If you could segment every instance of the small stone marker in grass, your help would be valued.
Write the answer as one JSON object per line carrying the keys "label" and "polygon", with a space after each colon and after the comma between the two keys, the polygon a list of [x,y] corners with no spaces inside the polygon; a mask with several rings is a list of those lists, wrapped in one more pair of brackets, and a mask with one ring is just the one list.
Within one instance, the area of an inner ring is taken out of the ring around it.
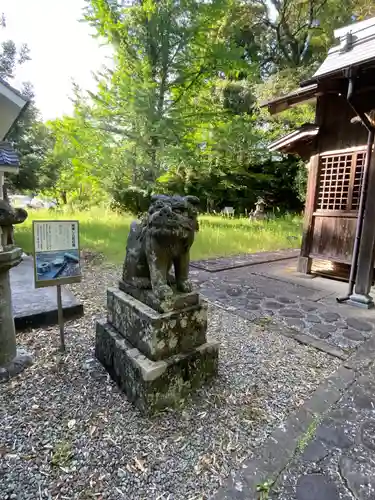
{"label": "small stone marker in grass", "polygon": [[[145,414],[151,414],[166,407],[175,406],[194,389],[199,387],[217,374],[218,366],[218,344],[206,340],[207,320],[207,304],[192,287],[188,278],[189,268],[189,252],[194,240],[194,234],[198,230],[197,209],[198,199],[194,197],[166,196],[154,196],[148,213],[140,223],[133,222],[128,238],[122,279],[118,289],[109,289],[107,295],[107,319],[97,323],[96,336],[96,356],[132,402]],[[173,265],[174,277],[170,272]]]}
{"label": "small stone marker in grass", "polygon": [[224,215],[234,217],[235,213],[235,211],[233,207],[224,207],[220,214]]}

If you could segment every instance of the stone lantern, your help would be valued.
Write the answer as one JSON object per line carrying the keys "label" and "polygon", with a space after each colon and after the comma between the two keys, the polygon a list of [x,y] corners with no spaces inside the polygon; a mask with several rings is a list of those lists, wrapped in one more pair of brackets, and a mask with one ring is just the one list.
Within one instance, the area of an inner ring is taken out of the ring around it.
{"label": "stone lantern", "polygon": [[259,196],[255,205],[255,211],[252,212],[249,217],[251,219],[258,220],[262,220],[266,218],[266,214],[264,210],[266,205],[266,204],[263,198],[260,197]]}
{"label": "stone lantern", "polygon": [[12,208],[4,188],[4,177],[6,173],[18,173],[19,165],[18,157],[10,144],[5,141],[6,137],[27,105],[29,101],[0,77],[0,382],[6,380],[22,371],[27,366],[31,364],[31,356],[22,349],[17,349],[12,305],[9,270],[19,264],[21,260],[22,250],[14,245],[13,225],[23,222],[28,216],[25,210]]}

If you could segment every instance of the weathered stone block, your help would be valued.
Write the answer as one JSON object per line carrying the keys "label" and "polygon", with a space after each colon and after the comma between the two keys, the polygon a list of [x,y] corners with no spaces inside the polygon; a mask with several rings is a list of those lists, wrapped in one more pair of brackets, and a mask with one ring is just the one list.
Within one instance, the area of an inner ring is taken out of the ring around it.
{"label": "weathered stone block", "polygon": [[138,349],[134,347],[110,325],[103,321],[97,323],[96,334],[96,356],[106,369],[111,377],[126,394],[129,400],[135,404],[143,414],[151,414],[166,407],[173,407],[183,398],[190,394],[192,390],[201,386],[217,374],[218,366],[218,343],[208,342],[186,353],[172,356],[165,360],[153,361],[144,356]]}
{"label": "weathered stone block", "polygon": [[195,305],[199,305],[200,301],[198,292],[182,293],[175,293],[173,297],[168,300],[169,309],[166,308],[164,303],[157,298],[151,289],[146,289],[138,288],[124,281],[119,281],[119,289],[125,293],[132,296],[134,298],[150,307],[158,312],[163,313],[167,311],[174,311]]}
{"label": "weathered stone block", "polygon": [[107,318],[109,323],[129,342],[143,354],[154,361],[170,357],[175,354],[188,352],[192,349],[206,342],[207,318],[207,302],[200,300],[199,304],[175,311],[164,313],[159,313],[133,297],[115,288],[110,288],[107,292]]}

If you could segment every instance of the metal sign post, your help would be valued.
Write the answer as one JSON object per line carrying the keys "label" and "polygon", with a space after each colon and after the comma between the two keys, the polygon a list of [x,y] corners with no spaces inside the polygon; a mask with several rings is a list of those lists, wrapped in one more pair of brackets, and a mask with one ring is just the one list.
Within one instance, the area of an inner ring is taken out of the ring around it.
{"label": "metal sign post", "polygon": [[62,296],[61,289],[61,285],[57,285],[57,297],[58,317],[58,321],[60,333],[60,351],[64,353],[66,349],[65,344],[64,320],[63,313]]}
{"label": "metal sign post", "polygon": [[60,333],[60,351],[65,353],[65,339],[63,305],[61,285],[80,282],[82,278],[80,264],[79,233],[79,225],[78,221],[68,221],[52,220],[50,221],[33,221],[34,265],[35,288],[57,286],[57,307],[58,321]]}

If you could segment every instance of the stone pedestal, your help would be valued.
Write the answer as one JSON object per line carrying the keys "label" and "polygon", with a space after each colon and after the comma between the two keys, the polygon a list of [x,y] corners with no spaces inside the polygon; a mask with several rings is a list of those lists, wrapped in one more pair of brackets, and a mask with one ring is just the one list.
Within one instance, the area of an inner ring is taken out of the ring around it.
{"label": "stone pedestal", "polygon": [[[178,305],[189,304],[170,312],[162,313],[127,293],[111,287],[107,294],[107,321],[97,322],[96,335],[96,356],[132,402],[145,414],[151,414],[163,408],[176,405],[180,399],[185,397],[194,389],[199,387],[217,374],[218,364],[218,343],[207,342],[206,336],[207,324],[207,305],[196,292],[179,296]],[[149,296],[148,302],[153,303],[153,299]]]}
{"label": "stone pedestal", "polygon": [[20,263],[22,252],[21,248],[12,248],[12,249],[0,252],[0,382],[5,381],[21,372],[25,367],[30,365],[32,361],[30,355],[25,351],[21,349],[17,350],[15,330],[12,308],[11,290],[10,285],[9,270]]}

